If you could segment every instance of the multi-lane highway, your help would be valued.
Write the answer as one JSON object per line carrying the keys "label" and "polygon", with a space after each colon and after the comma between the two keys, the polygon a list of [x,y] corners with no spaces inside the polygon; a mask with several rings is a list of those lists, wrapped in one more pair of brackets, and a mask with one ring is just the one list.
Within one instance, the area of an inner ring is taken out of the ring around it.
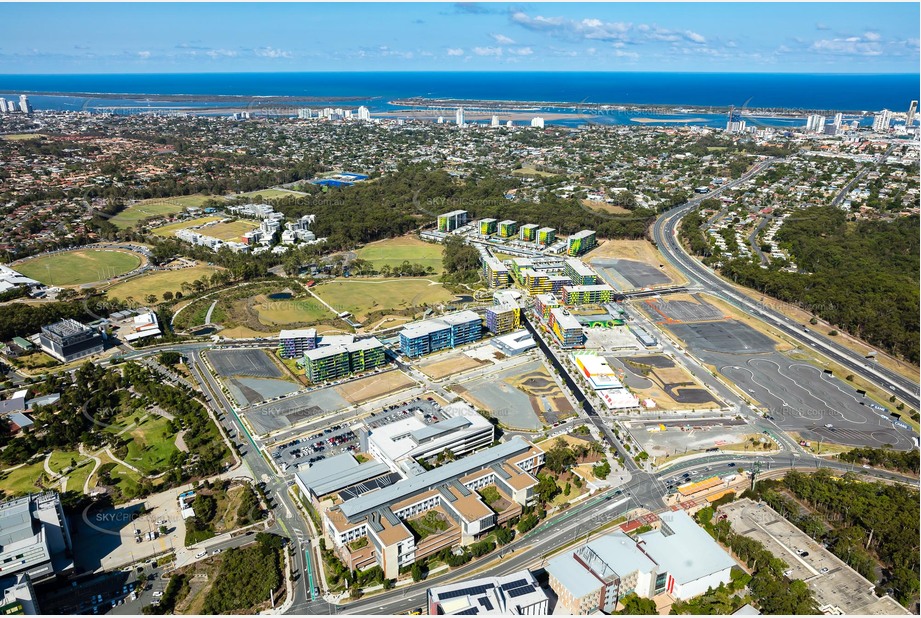
{"label": "multi-lane highway", "polygon": [[709,292],[720,297],[747,313],[764,321],[804,346],[813,348],[849,370],[897,397],[916,410],[919,408],[919,385],[888,369],[867,359],[820,335],[808,330],[802,325],[762,304],[755,302],[730,283],[720,277],[687,252],[677,238],[677,230],[683,216],[698,206],[702,200],[710,197],[722,190],[733,187],[759,173],[772,164],[774,160],[767,160],[757,165],[739,179],[708,195],[697,198],[670,210],[657,219],[652,228],[653,240],[665,257],[693,282],[700,284]]}

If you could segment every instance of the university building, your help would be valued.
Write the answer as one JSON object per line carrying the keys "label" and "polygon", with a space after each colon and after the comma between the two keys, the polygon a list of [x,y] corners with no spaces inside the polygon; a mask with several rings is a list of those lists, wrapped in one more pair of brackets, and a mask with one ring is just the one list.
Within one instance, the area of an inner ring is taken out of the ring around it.
{"label": "university building", "polygon": [[48,354],[66,363],[95,354],[100,353],[104,350],[104,341],[102,335],[94,328],[86,326],[75,320],[67,318],[56,323],[42,327],[39,337],[40,346]]}
{"label": "university building", "polygon": [[595,231],[587,230],[583,230],[569,237],[567,243],[567,254],[570,256],[579,256],[589,251],[596,246],[596,236]]}
{"label": "university building", "polygon": [[562,302],[567,305],[594,304],[609,303],[614,300],[614,290],[608,284],[599,284],[595,285],[587,285],[565,286],[562,289],[560,294]]}
{"label": "university building", "polygon": [[288,330],[281,330],[279,336],[279,352],[282,358],[301,358],[304,353],[317,347],[317,333],[316,329],[311,329]]}

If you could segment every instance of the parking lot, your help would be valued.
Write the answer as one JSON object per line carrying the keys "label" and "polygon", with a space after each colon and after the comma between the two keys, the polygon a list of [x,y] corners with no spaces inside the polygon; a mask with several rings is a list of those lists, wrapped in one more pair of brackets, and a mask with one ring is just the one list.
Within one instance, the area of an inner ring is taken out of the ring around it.
{"label": "parking lot", "polygon": [[720,507],[719,516],[727,519],[735,532],[761,542],[772,554],[786,562],[789,567],[785,574],[788,578],[803,580],[809,586],[822,610],[836,608],[845,614],[872,614],[877,615],[910,613],[888,597],[879,598],[874,593],[874,585],[849,567],[830,552],[768,506],[745,499]]}
{"label": "parking lot", "polygon": [[277,447],[272,452],[272,456],[283,470],[307,464],[312,464],[343,452],[357,452],[360,446],[357,434],[346,425],[336,425],[304,438],[298,438]]}
{"label": "parking lot", "polygon": [[[341,423],[315,432],[310,435],[297,438],[271,448],[271,456],[284,471],[293,470],[299,466],[309,465],[344,452],[362,452],[367,446],[365,429],[354,423]],[[412,400],[389,406],[383,410],[365,419],[363,424],[371,430],[402,419],[417,413],[425,424],[432,424],[446,419],[438,404],[432,399],[417,398]]]}
{"label": "parking lot", "polygon": [[371,430],[399,420],[417,412],[421,414],[424,422],[430,424],[447,419],[439,406],[432,398],[425,399],[417,398],[410,401],[389,406],[380,412],[367,418],[365,423]]}

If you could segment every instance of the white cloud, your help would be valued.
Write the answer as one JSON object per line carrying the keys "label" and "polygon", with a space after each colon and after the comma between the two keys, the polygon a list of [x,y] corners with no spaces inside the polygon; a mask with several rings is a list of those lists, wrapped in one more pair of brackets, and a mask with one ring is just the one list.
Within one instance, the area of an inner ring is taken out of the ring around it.
{"label": "white cloud", "polygon": [[685,32],[686,38],[691,41],[697,43],[702,43],[700,44],[706,43],[706,38],[698,33],[689,30]]}
{"label": "white cloud", "polygon": [[238,52],[232,50],[220,49],[213,49],[206,52],[206,53],[210,58],[215,59],[226,57],[230,58],[238,56]]}
{"label": "white cloud", "polygon": [[461,48],[448,48],[447,51],[447,55],[450,56],[463,56],[465,51]]}
{"label": "white cloud", "polygon": [[822,54],[870,57],[883,55],[883,48],[878,34],[870,32],[869,37],[851,36],[842,38],[822,39],[814,41],[809,49],[814,52]]}
{"label": "white cloud", "polygon": [[864,35],[864,39],[868,41],[879,41],[881,38],[879,34],[875,32],[871,31],[867,31]]}
{"label": "white cloud", "polygon": [[473,47],[473,53],[478,56],[493,56],[497,57],[502,55],[502,51],[503,51],[501,47]]}
{"label": "white cloud", "polygon": [[293,54],[289,51],[278,49],[271,47],[265,47],[254,50],[255,54],[260,57],[275,59],[282,58],[292,58]]}
{"label": "white cloud", "polygon": [[504,45],[514,44],[515,41],[509,37],[501,34],[490,34],[490,35],[496,43]]}
{"label": "white cloud", "polygon": [[508,53],[513,55],[522,56],[528,56],[534,53],[532,47],[521,47],[517,48],[508,48]]}
{"label": "white cloud", "polygon": [[140,51],[138,52],[137,53],[138,57],[144,60],[148,59],[152,56],[150,51]]}
{"label": "white cloud", "polygon": [[637,60],[639,58],[639,54],[635,52],[629,52],[618,49],[614,51],[614,56],[620,58],[628,58],[633,60]]}

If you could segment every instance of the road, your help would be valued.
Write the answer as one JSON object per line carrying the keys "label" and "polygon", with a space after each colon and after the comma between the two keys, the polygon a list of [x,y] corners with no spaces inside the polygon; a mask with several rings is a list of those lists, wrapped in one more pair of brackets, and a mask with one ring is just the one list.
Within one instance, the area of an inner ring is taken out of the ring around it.
{"label": "road", "polygon": [[436,574],[421,582],[402,586],[390,592],[377,594],[339,607],[329,606],[329,613],[358,614],[389,614],[404,613],[426,605],[426,588],[473,577],[488,568],[489,575],[503,575],[527,568],[541,568],[553,549],[571,543],[583,541],[593,531],[637,508],[660,512],[664,510],[663,496],[668,494],[663,481],[689,471],[705,471],[707,467],[713,468],[713,474],[728,474],[740,468],[749,469],[758,461],[763,472],[791,469],[811,470],[821,467],[844,472],[857,472],[876,478],[917,484],[917,479],[898,474],[866,470],[836,461],[826,461],[811,457],[783,455],[753,458],[749,456],[718,454],[677,465],[664,472],[654,475],[639,472],[630,483],[617,489],[600,493],[580,505],[569,508],[501,549],[501,556],[474,562],[453,570],[448,574]]}
{"label": "road", "polygon": [[[703,198],[697,198],[668,211],[658,218],[652,228],[653,240],[665,257],[691,281],[700,284],[703,288],[749,314],[757,317],[770,324],[785,335],[806,347],[811,347],[857,375],[893,394],[914,409],[919,409],[919,385],[880,365],[871,365],[867,359],[822,336],[808,330],[793,320],[767,307],[752,300],[730,283],[720,277],[692,256],[687,253],[677,238],[677,230],[683,216],[699,205]],[[732,182],[717,191],[735,186],[759,173],[772,164],[774,160],[768,160],[758,164],[739,179]],[[712,193],[705,197],[713,197]]]}
{"label": "road", "polygon": [[253,473],[253,477],[265,484],[265,493],[270,499],[274,508],[277,525],[296,548],[293,563],[295,571],[300,575],[295,582],[292,608],[305,608],[313,598],[313,590],[308,590],[309,581],[320,581],[316,568],[315,553],[310,555],[312,569],[308,572],[306,552],[314,552],[310,540],[312,535],[307,523],[299,513],[288,492],[288,486],[285,480],[277,475],[275,471],[264,458],[259,446],[238,417],[232,404],[226,397],[215,379],[197,356],[196,350],[188,355],[190,371],[201,387],[211,409],[217,412],[217,417],[227,435],[233,435],[235,443],[243,437],[240,449],[244,462]]}

